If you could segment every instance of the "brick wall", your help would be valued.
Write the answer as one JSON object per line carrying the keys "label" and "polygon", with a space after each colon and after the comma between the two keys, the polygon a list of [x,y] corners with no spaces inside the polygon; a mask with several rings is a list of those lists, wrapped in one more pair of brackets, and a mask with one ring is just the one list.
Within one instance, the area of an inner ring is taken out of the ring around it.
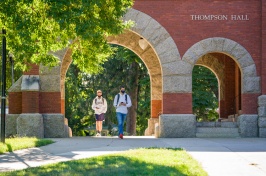
{"label": "brick wall", "polygon": [[[262,56],[261,41],[261,9],[265,9],[266,5],[266,0],[262,0],[263,7],[261,7],[261,0],[241,0],[237,1],[233,0],[224,1],[204,0],[171,0],[167,1],[159,0],[135,0],[134,8],[150,16],[160,23],[169,33],[174,40],[181,56],[194,44],[204,39],[214,37],[222,37],[230,39],[242,45],[251,55],[255,63],[258,76],[261,76],[261,69],[263,69],[262,74],[266,75],[266,59],[264,59],[262,67],[261,60]],[[228,65],[225,71],[227,76],[226,78],[225,93],[226,100],[221,102],[221,108],[226,109],[226,112],[221,112],[224,117],[235,113],[235,107],[234,103],[237,92],[237,84],[235,81],[237,77],[235,71],[235,65],[226,61]],[[228,15],[228,20],[222,21],[192,20],[191,15]],[[246,106],[241,108],[246,112],[256,112],[257,106],[254,95],[245,95],[253,99],[248,101],[241,100],[241,104]],[[249,20],[245,21],[236,21],[230,19],[231,15],[248,15]],[[179,112],[183,110],[178,110],[173,107],[168,107],[164,103],[163,108],[164,113],[173,110],[173,112]],[[263,92],[266,93],[266,79],[264,76],[262,79]],[[266,28],[264,27],[262,35],[266,36]],[[264,50],[263,57],[266,57],[266,48]],[[265,40],[263,40],[264,48],[265,48],[266,44]],[[264,18],[265,18],[266,12],[263,10]],[[188,102],[187,106],[191,106],[191,102]],[[266,26],[265,19],[262,25]]]}
{"label": "brick wall", "polygon": [[39,92],[34,92],[28,91],[30,92],[22,92],[22,113],[39,113]]}
{"label": "brick wall", "polygon": [[22,93],[20,92],[9,92],[8,95],[8,100],[9,114],[21,114],[22,112]]}
{"label": "brick wall", "polygon": [[192,114],[192,94],[188,93],[164,93],[163,96],[163,114]]}
{"label": "brick wall", "polygon": [[61,113],[61,96],[60,92],[40,92],[40,113]]}
{"label": "brick wall", "polygon": [[242,114],[257,114],[258,102],[258,96],[261,94],[242,94]]}
{"label": "brick wall", "polygon": [[225,99],[224,103],[225,103],[223,112],[221,112],[221,117],[226,118],[230,115],[234,114],[236,110],[235,111],[236,106],[235,108],[236,99],[235,90],[236,81],[238,80],[235,80],[235,64],[234,60],[229,57],[225,55],[224,54],[223,60],[225,67],[224,71],[225,73],[225,79],[224,77],[225,84],[224,101]]}
{"label": "brick wall", "polygon": [[266,0],[262,0],[262,5],[261,3],[262,9],[262,34],[261,32],[262,38],[262,49],[261,47],[262,55],[262,62],[261,67],[262,71],[261,75],[262,73],[261,85],[262,83],[262,94],[266,95]]}
{"label": "brick wall", "polygon": [[35,64],[30,64],[30,70],[28,70],[28,71],[23,73],[23,75],[39,75],[39,66]]}
{"label": "brick wall", "polygon": [[[166,1],[162,0],[135,0],[134,8],[150,16],[156,20],[168,31],[175,42],[182,57],[187,50],[194,44],[204,39],[212,37],[224,37],[235,41],[243,46],[250,53],[256,64],[257,68],[257,73],[260,74],[261,42],[261,5],[260,0],[241,0],[237,1],[233,0],[222,1],[206,0],[170,0]],[[219,14],[231,16],[232,15],[242,15],[240,14],[248,15],[250,21],[235,21],[231,20],[223,21],[195,21],[191,20],[191,15],[219,15]]]}

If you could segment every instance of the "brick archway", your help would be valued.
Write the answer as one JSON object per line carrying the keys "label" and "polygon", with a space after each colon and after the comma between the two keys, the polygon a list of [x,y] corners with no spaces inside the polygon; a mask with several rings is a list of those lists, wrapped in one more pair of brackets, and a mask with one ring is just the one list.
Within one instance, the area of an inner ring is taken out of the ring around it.
{"label": "brick archway", "polygon": [[241,75],[241,80],[242,84],[241,86],[242,106],[242,110],[244,114],[257,114],[257,104],[253,102],[257,102],[257,96],[261,93],[260,86],[260,77],[257,76],[256,70],[256,66],[251,56],[245,48],[238,43],[229,39],[217,37],[209,38],[201,41],[195,44],[190,48],[187,51],[184,55],[182,59],[193,66],[196,64],[197,60],[201,58],[204,55],[210,53],[222,53],[229,56],[236,62],[240,69]]}
{"label": "brick archway", "polygon": [[[130,9],[124,17],[124,20],[132,20],[135,22],[135,26],[121,34],[116,36],[108,37],[107,39],[109,43],[117,44],[125,47],[136,53],[144,62],[150,74],[151,86],[151,118],[148,123],[150,125],[146,131],[146,135],[154,134],[154,124],[159,121],[157,116],[163,112],[163,93],[171,93],[182,92],[184,88],[182,80],[180,83],[180,70],[185,74],[186,70],[183,66],[191,66],[181,60],[179,52],[174,41],[164,27],[159,24],[158,22],[148,15],[134,9]],[[60,76],[60,85],[62,112],[64,111],[65,93],[64,88],[65,78],[67,70],[72,61],[70,56],[71,50],[67,48],[60,56],[61,63]],[[145,48],[140,48],[140,40],[146,44]]]}

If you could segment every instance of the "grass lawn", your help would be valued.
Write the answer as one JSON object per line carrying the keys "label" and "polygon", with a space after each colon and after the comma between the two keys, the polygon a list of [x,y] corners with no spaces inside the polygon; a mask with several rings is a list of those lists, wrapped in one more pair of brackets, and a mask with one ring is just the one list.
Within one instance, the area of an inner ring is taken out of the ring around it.
{"label": "grass lawn", "polygon": [[119,153],[106,155],[90,158],[65,162],[38,167],[34,168],[30,168],[23,170],[10,172],[0,173],[0,176],[14,176],[18,175],[33,176],[82,176],[86,175],[91,176],[99,176],[103,175],[106,176],[110,175],[115,176],[150,176],[148,175],[157,176],[177,176],[181,175],[196,176],[206,176],[207,174],[201,167],[198,162],[194,160],[191,156],[181,149],[152,148],[140,148]]}
{"label": "grass lawn", "polygon": [[46,145],[53,143],[53,141],[49,139],[42,139],[26,137],[22,137],[24,138],[8,138],[5,140],[5,144],[4,145],[1,141],[0,144],[0,154],[2,154],[6,152],[11,152],[17,150],[34,147],[38,147]]}

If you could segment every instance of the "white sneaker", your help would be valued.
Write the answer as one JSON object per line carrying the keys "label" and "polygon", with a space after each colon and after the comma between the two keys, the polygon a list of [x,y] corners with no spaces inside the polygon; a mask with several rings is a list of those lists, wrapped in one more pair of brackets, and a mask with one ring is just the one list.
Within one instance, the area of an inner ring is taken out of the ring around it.
{"label": "white sneaker", "polygon": [[99,133],[97,133],[96,136],[99,137],[102,135]]}

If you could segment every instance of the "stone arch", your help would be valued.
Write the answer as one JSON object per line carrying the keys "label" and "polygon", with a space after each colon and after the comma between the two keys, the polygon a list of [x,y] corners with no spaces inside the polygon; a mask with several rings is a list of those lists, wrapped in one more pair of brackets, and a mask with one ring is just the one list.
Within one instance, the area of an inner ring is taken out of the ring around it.
{"label": "stone arch", "polygon": [[225,54],[231,57],[238,65],[240,69],[242,76],[242,81],[241,92],[244,93],[260,93],[260,79],[257,75],[256,70],[256,66],[251,56],[245,48],[238,43],[232,40],[225,38],[217,37],[213,37],[215,38],[211,38],[205,39],[195,44],[190,48],[187,51],[184,55],[182,59],[184,61],[194,66],[198,59],[202,57],[204,55],[208,53],[211,53],[216,52]]}
{"label": "stone arch", "polygon": [[[135,22],[134,27],[124,33],[117,36],[107,38],[109,42],[121,45],[126,47],[132,50],[142,58],[149,54],[149,53],[153,53],[154,57],[151,58],[151,60],[158,60],[160,66],[163,82],[173,83],[170,87],[169,84],[163,85],[162,92],[179,92],[178,87],[182,89],[182,85],[174,85],[180,81],[174,81],[176,76],[182,74],[186,74],[187,67],[190,67],[190,64],[182,61],[178,50],[173,39],[163,26],[158,23],[158,22],[148,15],[144,13],[134,9],[129,9],[124,17],[124,21],[131,20]],[[61,59],[61,72],[64,76],[61,76],[61,83],[63,83],[65,72],[66,74],[65,68],[66,70],[71,62],[68,58],[69,54],[66,53]],[[144,50],[143,50],[138,46],[138,42],[141,37],[148,43],[148,47]],[[125,38],[130,40],[121,40],[121,38]],[[63,87],[61,84],[61,91]],[[70,50],[66,52],[71,52]],[[135,35],[132,34],[135,33]]]}
{"label": "stone arch", "polygon": [[[186,74],[187,67],[191,67],[191,65],[181,60],[179,52],[173,39],[163,26],[151,17],[144,13],[134,9],[129,9],[123,18],[124,21],[131,20],[135,22],[135,26],[119,35],[108,37],[107,40],[109,43],[121,45],[135,52],[144,62],[149,71],[151,83],[151,116],[153,117],[149,122],[148,132],[145,134],[150,135],[154,133],[154,123],[158,122],[158,116],[162,111],[162,105],[163,93],[182,92],[184,88],[182,81],[182,77],[177,77],[181,74]],[[71,53],[70,49],[66,49],[65,54],[60,56],[61,64],[60,75],[61,79],[60,83],[61,99],[62,104],[64,104],[64,83],[67,70],[72,61],[70,57]],[[145,48],[140,47],[140,40],[146,44]]]}

